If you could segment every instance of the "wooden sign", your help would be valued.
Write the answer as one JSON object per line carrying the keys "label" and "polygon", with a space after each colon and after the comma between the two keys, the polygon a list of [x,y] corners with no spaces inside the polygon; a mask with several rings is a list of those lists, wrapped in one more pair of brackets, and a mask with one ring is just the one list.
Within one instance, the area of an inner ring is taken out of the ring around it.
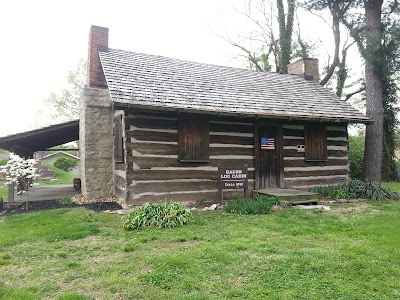
{"label": "wooden sign", "polygon": [[220,166],[219,169],[219,185],[220,189],[247,189],[248,187],[248,170],[247,166],[237,167],[232,167]]}
{"label": "wooden sign", "polygon": [[227,189],[244,189],[245,198],[247,194],[248,184],[248,168],[246,164],[242,166],[219,166],[218,171],[219,171],[218,180],[219,192],[221,204],[223,199],[223,195],[222,190]]}

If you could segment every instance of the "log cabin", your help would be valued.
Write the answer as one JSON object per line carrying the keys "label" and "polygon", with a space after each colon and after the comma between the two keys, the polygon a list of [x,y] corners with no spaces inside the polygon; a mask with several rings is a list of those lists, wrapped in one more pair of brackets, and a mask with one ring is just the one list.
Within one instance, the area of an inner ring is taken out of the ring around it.
{"label": "log cabin", "polygon": [[[267,188],[292,188],[305,190],[318,185],[339,185],[349,180],[348,134],[347,126],[350,122],[367,124],[371,121],[348,103],[340,99],[319,84],[318,59],[301,59],[288,66],[290,74],[286,75],[184,61],[176,59],[109,48],[107,28],[92,25],[89,36],[88,67],[88,80],[80,101],[80,152],[82,191],[84,195],[95,199],[115,195],[122,205],[139,205],[146,202],[156,202],[168,199],[190,203],[216,200],[218,196],[218,166],[246,166],[248,171],[248,190],[256,190]],[[225,199],[236,197],[240,191],[227,189],[224,194]]]}

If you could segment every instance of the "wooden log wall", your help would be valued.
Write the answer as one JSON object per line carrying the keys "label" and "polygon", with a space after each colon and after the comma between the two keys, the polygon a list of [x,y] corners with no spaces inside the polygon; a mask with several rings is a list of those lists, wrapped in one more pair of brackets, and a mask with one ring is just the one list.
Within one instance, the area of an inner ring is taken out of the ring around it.
{"label": "wooden log wall", "polygon": [[[217,198],[217,178],[219,165],[240,165],[247,164],[249,169],[249,189],[254,189],[254,142],[253,123],[231,118],[210,117],[209,126],[209,137],[210,141],[209,154],[209,162],[199,163],[182,162],[178,161],[178,117],[177,113],[161,112],[155,112],[135,109],[134,111],[130,110],[125,119],[125,145],[127,152],[127,204],[139,205],[146,202],[160,202],[171,199],[177,201],[193,204],[197,202],[215,202]],[[230,198],[243,195],[243,190],[225,190],[224,198]]]}
{"label": "wooden log wall", "polygon": [[319,185],[338,185],[346,182],[349,178],[348,141],[347,128],[347,124],[328,124],[327,129],[327,145],[328,157],[327,161],[321,162],[311,162],[305,161],[305,153],[297,152],[297,145],[304,145],[304,123],[296,123],[292,122],[283,125],[283,143],[284,165],[284,184],[286,188],[292,188],[307,189]]}

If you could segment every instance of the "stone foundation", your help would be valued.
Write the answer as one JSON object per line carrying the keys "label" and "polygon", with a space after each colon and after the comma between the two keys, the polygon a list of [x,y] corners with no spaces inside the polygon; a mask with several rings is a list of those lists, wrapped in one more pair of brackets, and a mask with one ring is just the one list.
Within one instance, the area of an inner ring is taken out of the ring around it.
{"label": "stone foundation", "polygon": [[113,194],[113,153],[112,112],[111,101],[108,89],[98,88],[90,88],[86,87],[83,91],[80,101],[80,136],[79,140],[80,156],[81,184],[82,194],[89,199],[97,199],[109,197]]}

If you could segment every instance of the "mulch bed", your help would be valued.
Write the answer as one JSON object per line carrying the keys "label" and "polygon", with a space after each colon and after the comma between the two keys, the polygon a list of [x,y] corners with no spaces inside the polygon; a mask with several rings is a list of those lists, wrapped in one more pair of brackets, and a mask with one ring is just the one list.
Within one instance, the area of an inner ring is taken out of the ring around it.
{"label": "mulch bed", "polygon": [[62,204],[55,200],[44,200],[42,201],[29,201],[28,208],[29,208],[28,212],[25,208],[25,203],[19,206],[13,206],[0,211],[0,216],[3,216],[17,214],[36,211],[53,209],[66,208],[83,207],[91,210],[96,212],[121,210],[122,208],[118,203],[112,202],[100,202],[81,204],[72,203],[70,204]]}

